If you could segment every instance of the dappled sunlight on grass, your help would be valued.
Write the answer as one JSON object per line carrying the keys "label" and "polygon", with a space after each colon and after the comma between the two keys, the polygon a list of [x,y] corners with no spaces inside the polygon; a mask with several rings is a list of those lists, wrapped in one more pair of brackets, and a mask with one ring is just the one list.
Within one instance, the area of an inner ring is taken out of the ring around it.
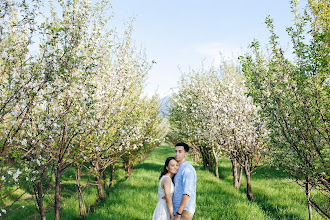
{"label": "dappled sunlight on grass", "polygon": [[[265,166],[258,169],[256,173],[252,177],[252,188],[256,201],[252,202],[248,201],[245,194],[246,186],[245,178],[243,176],[241,188],[237,190],[233,186],[233,181],[231,175],[231,163],[227,158],[220,161],[219,167],[220,179],[218,179],[210,172],[205,170],[204,168],[189,160],[195,168],[197,173],[197,207],[194,219],[206,220],[210,219],[252,219],[308,219],[308,216],[304,194],[302,190],[285,176],[282,172],[271,169]],[[90,215],[88,219],[151,219],[155,207],[157,202],[157,194],[158,178],[164,162],[167,157],[173,156],[174,148],[167,146],[160,146],[153,151],[142,163],[136,166],[131,177],[112,188],[109,196],[106,201],[100,204]],[[316,213],[313,219],[322,219]]]}
{"label": "dappled sunlight on grass", "polygon": [[[252,191],[255,198],[255,202],[248,201],[246,197],[246,183],[244,175],[240,189],[233,188],[233,180],[231,174],[231,162],[227,159],[222,159],[219,164],[219,180],[212,173],[206,170],[201,166],[188,159],[195,168],[197,173],[197,208],[194,217],[195,220],[233,219],[253,220],[284,219],[308,219],[308,214],[305,196],[303,190],[289,179],[284,173],[265,166],[258,168],[252,178]],[[94,220],[105,219],[151,219],[157,203],[157,193],[159,176],[167,157],[173,156],[174,152],[174,147],[168,146],[160,146],[151,152],[148,157],[134,168],[133,173],[129,179],[125,178],[125,174],[122,163],[117,163],[114,178],[115,181],[112,186],[105,201],[99,201],[98,199],[96,186],[93,185],[83,192],[85,201],[90,208],[88,219]],[[77,198],[76,182],[71,179],[74,174],[74,168],[72,168],[63,176],[62,185],[62,207],[66,207],[61,212],[61,219],[80,219]],[[31,199],[28,201],[23,201],[14,206],[18,208],[16,212],[4,219],[23,219],[27,216],[31,219],[38,219],[38,215]],[[48,207],[46,215],[47,219],[54,219],[54,213],[51,205],[53,198],[46,195],[45,200],[46,206]],[[313,210],[313,220],[323,219]],[[88,177],[84,176],[81,181],[86,182]],[[19,206],[25,205],[24,209]],[[319,195],[312,195],[316,197]]]}

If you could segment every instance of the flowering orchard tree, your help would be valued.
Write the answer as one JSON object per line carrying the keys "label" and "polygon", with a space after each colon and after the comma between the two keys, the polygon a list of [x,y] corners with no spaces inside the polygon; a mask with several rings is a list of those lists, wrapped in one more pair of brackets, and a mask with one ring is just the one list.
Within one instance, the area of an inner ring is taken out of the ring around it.
{"label": "flowering orchard tree", "polygon": [[[131,102],[141,94],[143,82],[150,67],[147,63],[142,53],[137,53],[134,47],[132,47],[132,41],[131,37],[132,27],[130,25],[122,39],[114,39],[115,42],[109,42],[108,47],[98,48],[102,55],[100,64],[98,66],[99,74],[94,76],[93,80],[95,88],[93,98],[97,101],[94,106],[97,118],[94,122],[96,128],[90,134],[83,144],[87,149],[79,153],[86,161],[90,161],[95,175],[98,182],[98,190],[100,199],[105,199],[101,182],[101,177],[106,168],[117,160],[124,152],[123,148],[119,142],[118,132],[125,124],[125,118],[130,117],[129,111],[133,111]],[[114,43],[118,45],[113,46]]]}
{"label": "flowering orchard tree", "polygon": [[217,172],[214,165],[215,156],[216,150],[212,151],[212,147],[211,144],[204,140],[201,134],[204,129],[203,119],[204,115],[200,107],[200,102],[204,97],[201,93],[202,90],[207,90],[209,85],[216,81],[207,79],[212,76],[212,72],[206,72],[206,70],[204,74],[199,74],[193,70],[194,76],[190,75],[183,75],[181,80],[180,91],[174,95],[171,101],[170,115],[169,120],[171,125],[171,129],[170,133],[174,136],[179,140],[184,140],[189,143],[192,147],[197,149],[200,153],[203,161],[204,167],[209,169],[211,171]]}
{"label": "flowering orchard tree", "polygon": [[256,169],[262,158],[262,153],[265,152],[265,144],[267,140],[267,131],[263,122],[262,122],[258,113],[259,109],[254,103],[251,97],[247,97],[246,94],[247,90],[245,86],[244,78],[241,74],[239,66],[232,63],[231,64],[225,63],[220,67],[223,77],[223,88],[225,99],[217,105],[218,112],[222,112],[219,123],[223,123],[222,142],[223,150],[231,159],[233,167],[234,186],[239,189],[241,177],[238,180],[237,169],[237,162],[243,169],[244,167],[247,183],[247,198],[252,201],[254,200],[251,188],[251,178],[252,172]]}
{"label": "flowering orchard tree", "polygon": [[[1,164],[0,195],[1,199],[9,196],[1,193],[3,187],[23,187],[28,193],[33,193],[41,219],[45,219],[45,211],[43,199],[46,193],[53,193],[55,218],[59,220],[61,205],[61,177],[70,167],[75,166],[80,213],[83,218],[86,213],[82,196],[80,179],[82,163],[89,162],[97,180],[99,198],[104,199],[103,189],[100,180],[104,170],[127,153],[155,145],[163,137],[161,123],[158,117],[159,107],[155,98],[150,100],[142,98],[141,94],[146,76],[150,67],[143,53],[136,50],[131,37],[132,29],[131,24],[121,38],[114,30],[107,30],[108,18],[104,17],[109,6],[108,1],[100,1],[94,4],[87,0],[75,1],[49,1],[49,8],[41,7],[40,1],[23,2],[17,1],[0,3],[4,8],[0,15],[0,28],[1,34],[0,46],[2,50],[0,64],[2,73],[1,79],[0,156]],[[45,13],[39,15],[38,10]],[[33,186],[31,191],[29,186]]]}
{"label": "flowering orchard tree", "polygon": [[[270,152],[273,164],[291,176],[305,191],[308,204],[309,216],[312,220],[312,207],[322,215],[329,218],[330,192],[329,182],[330,176],[329,118],[330,92],[329,88],[330,56],[330,21],[330,2],[326,0],[316,1],[308,1],[304,15],[297,14],[298,6],[295,0],[292,4],[292,10],[295,15],[295,23],[293,27],[287,29],[292,41],[295,58],[294,62],[288,60],[277,41],[278,37],[274,32],[272,19],[267,18],[266,22],[271,34],[269,43],[270,49],[270,56],[263,55],[258,42],[253,42],[251,46],[251,53],[241,58],[244,73],[246,77],[250,96],[262,107],[261,114],[270,132]],[[317,190],[323,195],[324,200],[311,196],[311,190]]]}
{"label": "flowering orchard tree", "polygon": [[[10,159],[10,154],[13,153],[12,150],[17,145],[26,145],[28,140],[20,138],[20,132],[26,124],[29,116],[34,106],[34,100],[39,91],[45,88],[47,81],[41,78],[42,72],[35,71],[33,58],[29,53],[29,48],[32,43],[32,38],[36,31],[36,27],[35,16],[38,14],[33,12],[38,10],[38,1],[32,1],[31,7],[25,7],[24,3],[20,4],[13,2],[1,2],[0,23],[0,42],[1,54],[0,67],[1,75],[0,80],[1,84],[0,95],[0,130],[1,134],[0,139],[0,157],[1,165],[0,174],[1,178],[0,183],[0,192],[5,183],[11,180],[11,175],[8,173],[14,164]],[[28,151],[22,154],[26,155],[30,152]],[[19,171],[19,175],[23,172]]]}
{"label": "flowering orchard tree", "polygon": [[[6,1],[1,3],[0,28],[1,34],[0,46],[2,50],[0,64],[1,74],[1,87],[0,94],[1,104],[0,130],[1,134],[0,147],[0,156],[1,164],[0,173],[1,177],[0,184],[0,200],[4,199],[20,187],[29,185],[31,180],[35,180],[38,173],[38,168],[43,163],[37,153],[39,145],[37,139],[40,133],[33,135],[34,131],[27,131],[31,126],[36,131],[35,120],[31,121],[35,111],[38,111],[39,100],[41,96],[45,96],[50,94],[49,89],[52,84],[52,80],[49,76],[51,70],[42,68],[42,63],[40,58],[34,56],[30,53],[30,49],[33,45],[33,36],[40,30],[36,20],[40,6],[40,1],[32,1],[28,7],[24,2]],[[22,166],[16,170],[12,167],[18,162],[24,162],[15,158],[19,159],[24,158],[29,158],[30,162],[29,166]],[[2,194],[2,187],[15,185],[15,188],[7,194]],[[36,156],[31,158],[31,154]]]}
{"label": "flowering orchard tree", "polygon": [[143,158],[143,156],[150,152],[151,149],[160,144],[163,140],[166,134],[163,130],[162,121],[158,116],[159,112],[159,103],[157,103],[158,98],[155,96],[153,99],[149,100],[147,98],[137,99],[134,105],[134,111],[131,112],[131,118],[127,120],[122,128],[120,139],[122,143],[121,145],[127,148],[126,152],[122,157],[124,164],[125,170],[128,177],[130,176],[136,163]]}
{"label": "flowering orchard tree", "polygon": [[218,178],[218,159],[223,155],[229,156],[233,163],[233,174],[235,187],[239,188],[239,182],[237,172],[237,165],[244,167],[247,179],[247,196],[249,200],[254,200],[251,189],[251,175],[261,159],[261,154],[264,150],[263,140],[266,135],[266,130],[262,123],[258,114],[258,109],[250,98],[245,95],[246,89],[244,83],[243,77],[240,72],[239,65],[223,61],[219,69],[212,67],[207,70],[198,71],[194,72],[190,75],[182,77],[181,85],[180,91],[174,97],[172,101],[173,105],[171,112],[171,123],[174,128],[174,132],[179,132],[186,141],[203,146],[209,146],[199,148],[202,157],[212,158],[214,161],[214,168],[215,174]]}

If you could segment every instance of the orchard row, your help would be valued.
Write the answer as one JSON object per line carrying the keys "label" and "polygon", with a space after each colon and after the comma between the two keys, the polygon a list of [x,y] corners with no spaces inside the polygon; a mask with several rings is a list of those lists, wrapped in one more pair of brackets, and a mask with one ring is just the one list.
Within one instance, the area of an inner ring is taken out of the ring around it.
{"label": "orchard row", "polygon": [[156,96],[149,98],[144,96],[142,92],[146,77],[150,67],[144,54],[135,47],[131,36],[133,27],[129,24],[123,34],[116,33],[115,29],[108,29],[109,18],[105,17],[109,10],[109,5],[105,0],[92,5],[90,1],[55,1],[47,7],[42,6],[42,1],[35,0],[28,3],[24,1],[8,1],[1,3],[0,26],[1,35],[0,40],[1,55],[0,66],[1,75],[0,106],[0,197],[1,215],[10,214],[12,205],[16,200],[6,203],[6,198],[20,189],[33,195],[41,219],[45,219],[45,195],[53,195],[55,219],[60,219],[61,201],[61,178],[72,166],[76,171],[76,182],[78,193],[80,213],[82,217],[87,214],[82,191],[81,175],[84,166],[84,175],[92,176],[91,184],[97,185],[98,196],[101,200],[105,199],[103,178],[107,167],[111,167],[111,177],[116,162],[123,162],[128,176],[139,159],[160,143],[166,134],[165,123],[159,116],[159,102]]}
{"label": "orchard row", "polygon": [[[248,52],[237,60],[228,61],[223,60],[220,66],[196,70],[182,76],[179,92],[172,98],[172,106],[169,117],[172,129],[169,134],[171,140],[183,140],[194,146],[195,158],[203,163],[204,167],[214,172],[218,178],[218,160],[222,157],[229,157],[232,162],[232,170],[235,188],[239,188],[243,169],[245,171],[247,186],[247,199],[254,201],[251,184],[251,175],[258,165],[267,163],[276,168],[288,174],[305,191],[310,220],[312,217],[312,207],[325,218],[329,218],[330,196],[330,129],[329,125],[330,109],[330,2],[326,0],[308,2],[303,15],[298,13],[299,6],[296,1],[292,1],[292,11],[295,16],[294,26],[286,29],[291,39],[293,55],[286,55],[278,42],[278,37],[274,31],[273,21],[268,17],[265,22],[269,30],[270,35],[267,52],[263,52],[258,41],[252,42]],[[311,191],[320,193],[321,198],[311,196]]]}

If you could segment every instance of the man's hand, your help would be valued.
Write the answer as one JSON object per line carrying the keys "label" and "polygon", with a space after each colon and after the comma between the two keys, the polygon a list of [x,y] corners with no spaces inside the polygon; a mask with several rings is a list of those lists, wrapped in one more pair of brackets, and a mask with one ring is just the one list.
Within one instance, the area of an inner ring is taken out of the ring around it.
{"label": "man's hand", "polygon": [[180,220],[181,219],[181,215],[176,214],[174,217],[174,220]]}

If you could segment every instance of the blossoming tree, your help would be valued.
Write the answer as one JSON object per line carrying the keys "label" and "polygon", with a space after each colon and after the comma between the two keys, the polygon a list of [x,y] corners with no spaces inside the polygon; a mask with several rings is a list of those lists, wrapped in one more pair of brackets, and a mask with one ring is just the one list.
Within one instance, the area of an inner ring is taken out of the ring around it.
{"label": "blossoming tree", "polygon": [[127,153],[133,154],[136,146],[145,153],[148,146],[155,146],[163,137],[161,121],[158,117],[158,102],[156,98],[150,99],[141,97],[145,79],[150,67],[143,53],[136,50],[131,37],[132,25],[128,26],[122,38],[113,30],[107,30],[108,18],[104,16],[109,5],[107,1],[94,2],[74,0],[75,1],[51,1],[44,7],[37,1],[26,2],[20,1],[5,2],[1,11],[1,35],[0,46],[2,50],[0,63],[1,71],[1,107],[0,130],[1,134],[0,151],[1,168],[0,193],[1,199],[9,196],[1,193],[3,187],[9,188],[16,187],[12,192],[20,187],[34,196],[41,219],[45,219],[44,194],[52,194],[54,198],[54,207],[55,219],[59,219],[61,206],[61,180],[66,171],[75,165],[80,213],[82,217],[86,215],[81,190],[80,177],[82,164],[88,162],[97,180],[99,198],[104,199],[101,177],[105,169]]}
{"label": "blossoming tree", "polygon": [[[330,170],[329,155],[329,103],[330,92],[329,88],[330,46],[329,42],[330,30],[329,26],[330,10],[330,2],[325,0],[317,1],[308,1],[308,3],[303,16],[299,14],[297,1],[292,1],[292,10],[295,15],[295,21],[294,26],[287,29],[292,41],[294,60],[289,60],[277,41],[278,37],[275,33],[272,19],[267,18],[266,23],[270,31],[270,38],[269,45],[271,53],[267,56],[263,54],[257,41],[253,42],[251,46],[251,53],[242,58],[243,71],[246,77],[250,95],[261,107],[262,118],[267,122],[267,126],[270,132],[270,152],[273,165],[290,175],[305,191],[308,205],[309,216],[312,220],[312,207],[323,216],[329,217],[330,194],[329,181]],[[310,195],[315,189],[324,196],[324,200]]]}
{"label": "blossoming tree", "polygon": [[204,146],[198,148],[203,158],[213,158],[210,160],[202,160],[208,163],[213,162],[214,172],[218,178],[218,161],[221,156],[227,156],[232,160],[234,182],[235,188],[239,187],[239,180],[237,172],[238,164],[245,169],[245,173],[247,178],[247,196],[249,200],[254,200],[251,189],[251,174],[261,160],[261,155],[264,150],[263,138],[265,138],[266,130],[258,114],[258,109],[251,99],[246,96],[246,90],[243,77],[237,64],[223,61],[219,69],[212,67],[210,69],[198,71],[193,71],[190,75],[182,77],[181,86],[179,91],[174,97],[172,102],[173,104],[170,115],[172,127],[181,135],[183,139],[195,145]]}

